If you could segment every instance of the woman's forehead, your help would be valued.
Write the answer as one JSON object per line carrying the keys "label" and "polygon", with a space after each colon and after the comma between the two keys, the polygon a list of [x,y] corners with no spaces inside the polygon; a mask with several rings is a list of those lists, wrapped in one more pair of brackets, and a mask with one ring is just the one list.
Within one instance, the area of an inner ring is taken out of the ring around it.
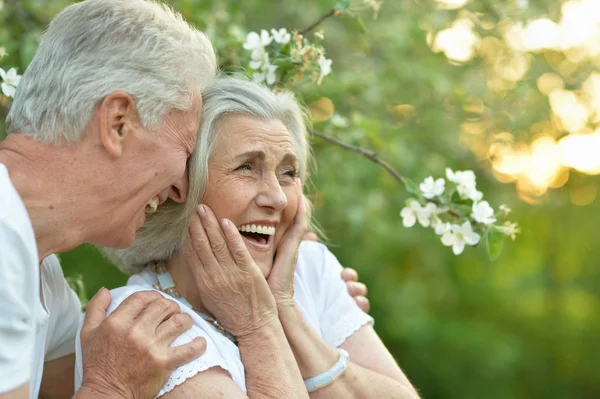
{"label": "woman's forehead", "polygon": [[267,120],[245,115],[229,115],[220,123],[218,138],[218,146],[222,149],[228,149],[227,153],[248,152],[258,152],[262,151],[268,155],[273,152],[284,154],[290,152],[295,153],[292,139],[288,130],[280,120],[276,119],[269,119]]}

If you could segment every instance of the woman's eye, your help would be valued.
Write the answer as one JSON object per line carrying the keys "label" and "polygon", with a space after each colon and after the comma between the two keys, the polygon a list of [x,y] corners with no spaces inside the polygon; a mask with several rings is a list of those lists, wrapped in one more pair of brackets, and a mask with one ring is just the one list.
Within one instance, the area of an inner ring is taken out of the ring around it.
{"label": "woman's eye", "polygon": [[283,175],[286,176],[293,178],[295,178],[299,175],[298,174],[297,170],[293,169],[291,169],[283,172]]}
{"label": "woman's eye", "polygon": [[234,169],[237,171],[248,171],[253,170],[253,165],[249,163],[245,163]]}

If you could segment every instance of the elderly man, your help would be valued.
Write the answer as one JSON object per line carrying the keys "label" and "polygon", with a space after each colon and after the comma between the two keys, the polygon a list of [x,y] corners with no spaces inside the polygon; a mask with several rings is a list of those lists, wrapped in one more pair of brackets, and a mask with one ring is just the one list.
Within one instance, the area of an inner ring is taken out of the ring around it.
{"label": "elderly man", "polygon": [[[204,35],[188,26],[179,15],[153,2],[141,0],[87,0],[66,8],[52,20],[35,56],[21,80],[7,120],[9,135],[0,145],[0,309],[0,399],[73,396],[74,342],[80,318],[80,303],[66,282],[55,254],[85,243],[124,249],[134,241],[136,230],[144,224],[146,214],[167,201],[184,202],[188,191],[186,162],[195,145],[201,110],[201,91],[216,75],[215,51]],[[171,342],[193,323],[176,304],[150,292],[134,294],[105,319],[111,296],[104,288],[91,299],[81,333],[84,369],[83,384],[76,397],[153,397],[175,368],[203,354],[206,342],[198,340],[172,349]],[[350,281],[348,288],[363,308],[368,307],[364,285]],[[345,280],[356,280],[356,272],[346,269]]]}
{"label": "elderly man", "polygon": [[[144,0],[88,0],[68,7],[54,18],[19,86],[7,120],[9,136],[0,145],[0,367],[0,398],[66,397],[73,394],[73,363],[74,339],[80,320],[80,302],[68,287],[55,254],[85,243],[120,248],[130,246],[147,213],[168,200],[183,202],[187,194],[186,160],[194,149],[200,117],[202,88],[213,79],[217,69],[214,51],[208,39],[167,8]],[[105,320],[110,294],[102,289],[90,302],[82,333],[85,356],[84,384],[77,396],[153,397],[173,370],[203,353],[205,342],[196,341],[182,347],[170,348],[171,341],[191,325],[191,319],[179,313],[179,307],[157,295],[139,295]]]}

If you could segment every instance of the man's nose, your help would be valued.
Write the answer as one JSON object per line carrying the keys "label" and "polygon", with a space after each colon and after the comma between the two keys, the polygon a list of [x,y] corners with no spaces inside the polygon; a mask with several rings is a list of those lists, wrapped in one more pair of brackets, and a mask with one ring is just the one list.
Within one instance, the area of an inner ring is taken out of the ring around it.
{"label": "man's nose", "polygon": [[187,199],[189,187],[188,171],[186,170],[183,177],[177,181],[170,187],[169,193],[168,197],[174,201],[174,202],[179,203],[183,203]]}

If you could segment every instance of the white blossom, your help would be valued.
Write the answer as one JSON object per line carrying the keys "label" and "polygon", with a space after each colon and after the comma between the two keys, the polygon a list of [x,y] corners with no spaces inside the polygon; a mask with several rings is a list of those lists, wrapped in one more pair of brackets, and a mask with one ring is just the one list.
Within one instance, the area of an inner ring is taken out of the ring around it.
{"label": "white blossom", "polygon": [[408,205],[401,210],[400,215],[403,219],[403,225],[408,228],[413,226],[416,222],[417,218],[417,213],[421,210],[421,206],[417,200],[411,200]]}
{"label": "white blossom", "polygon": [[438,235],[442,235],[447,233],[451,231],[451,224],[449,223],[438,223],[436,227],[435,225],[435,233]]}
{"label": "white blossom", "polygon": [[0,67],[0,76],[3,81],[1,85],[2,92],[8,97],[14,97],[15,91],[16,93],[16,88],[20,82],[21,76],[17,74],[16,68],[11,68],[6,72]]}
{"label": "white blossom", "polygon": [[423,227],[429,227],[430,225],[439,223],[439,218],[436,217],[439,212],[439,208],[433,203],[428,203],[424,206],[421,206],[419,202],[415,200],[411,200],[407,207],[403,208],[400,213],[403,219],[403,225],[406,227],[412,227],[417,220]]}
{"label": "white blossom", "polygon": [[480,240],[481,236],[473,231],[470,222],[467,221],[461,225],[453,224],[448,231],[443,234],[441,240],[445,246],[451,246],[454,254],[458,255],[462,253],[466,244],[471,245],[476,245]]}
{"label": "white blossom", "polygon": [[250,32],[247,36],[246,41],[243,45],[243,48],[249,51],[259,50],[265,47],[271,43],[273,39],[266,30],[262,29],[260,35],[255,32]]}
{"label": "white blossom", "polygon": [[319,81],[322,81],[323,78],[331,73],[331,67],[332,61],[333,60],[325,58],[322,54],[318,59],[318,63],[320,68],[320,74]]}
{"label": "white blossom", "polygon": [[249,66],[253,69],[258,70],[270,65],[270,61],[268,52],[267,52],[262,48],[252,51],[251,60]]}
{"label": "white blossom", "polygon": [[459,195],[462,199],[470,199],[475,202],[479,201],[483,198],[483,194],[476,189],[476,178],[474,172],[470,170],[453,172],[451,169],[447,168],[446,171],[446,176],[449,180],[457,185],[457,191]]}
{"label": "white blossom", "polygon": [[499,210],[505,218],[508,214],[512,212],[512,211],[507,205],[503,204],[499,206]]}
{"label": "white blossom", "polygon": [[269,85],[273,85],[275,83],[276,79],[275,71],[279,68],[275,65],[266,64],[261,67],[260,72],[255,72],[252,77],[255,82],[260,83],[265,82]]}
{"label": "white blossom", "polygon": [[487,201],[482,201],[473,203],[471,217],[475,220],[480,223],[486,224],[487,225],[492,224],[497,220],[494,216],[494,211]]}
{"label": "white blossom", "polygon": [[445,179],[441,178],[434,180],[432,176],[428,176],[419,186],[419,187],[425,198],[431,199],[444,193],[445,186]]}
{"label": "white blossom", "polygon": [[498,227],[502,233],[509,237],[514,241],[516,238],[516,234],[520,233],[520,228],[519,228],[517,223],[512,223],[508,221],[502,226]]}
{"label": "white blossom", "polygon": [[274,29],[271,29],[271,33],[274,40],[278,43],[283,44],[287,44],[291,39],[291,35],[287,31],[285,28],[282,28],[278,30]]}
{"label": "white blossom", "polygon": [[449,180],[459,185],[470,185],[474,186],[476,182],[476,178],[474,172],[470,170],[453,172],[450,168],[446,168],[446,175]]}
{"label": "white blossom", "polygon": [[471,190],[466,193],[467,198],[468,198],[474,201],[475,202],[481,201],[481,200],[483,197],[483,193],[480,191],[479,191],[473,187]]}

